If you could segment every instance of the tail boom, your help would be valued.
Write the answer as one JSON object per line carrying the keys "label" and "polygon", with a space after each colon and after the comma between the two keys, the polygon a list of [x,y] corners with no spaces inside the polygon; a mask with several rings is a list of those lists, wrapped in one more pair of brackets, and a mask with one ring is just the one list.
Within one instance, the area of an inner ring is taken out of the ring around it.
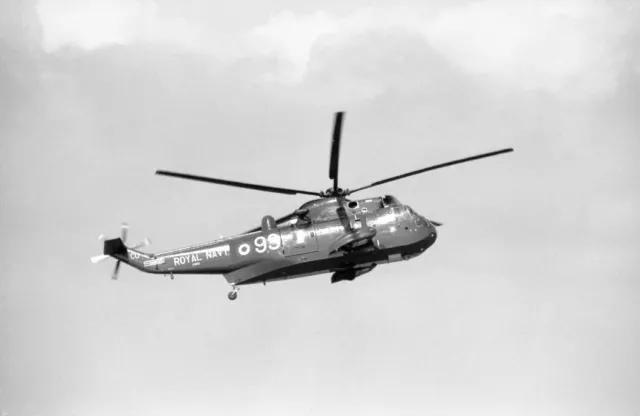
{"label": "tail boom", "polygon": [[121,238],[117,238],[104,241],[104,256],[110,256],[131,266],[141,271],[156,274],[220,274],[231,271],[230,244],[213,243],[204,247],[181,249],[169,252],[154,254],[147,254],[125,245]]}

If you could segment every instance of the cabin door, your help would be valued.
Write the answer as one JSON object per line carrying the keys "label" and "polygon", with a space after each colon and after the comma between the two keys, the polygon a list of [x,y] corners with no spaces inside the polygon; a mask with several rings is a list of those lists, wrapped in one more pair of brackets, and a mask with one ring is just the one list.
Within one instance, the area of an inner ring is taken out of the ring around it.
{"label": "cabin door", "polygon": [[290,227],[281,229],[281,234],[285,256],[291,256],[315,252],[319,250],[315,229],[312,224],[304,222],[299,222],[292,227]]}

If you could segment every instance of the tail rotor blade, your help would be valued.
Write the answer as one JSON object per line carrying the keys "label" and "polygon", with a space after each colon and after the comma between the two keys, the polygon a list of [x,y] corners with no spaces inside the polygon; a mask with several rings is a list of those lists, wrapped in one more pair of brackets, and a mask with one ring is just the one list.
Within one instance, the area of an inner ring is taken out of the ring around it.
{"label": "tail rotor blade", "polygon": [[137,249],[148,246],[151,244],[151,240],[149,238],[145,238],[143,241],[133,246],[132,249]]}
{"label": "tail rotor blade", "polygon": [[121,240],[124,242],[126,242],[127,235],[128,233],[128,229],[129,227],[127,223],[123,223],[121,227]]}
{"label": "tail rotor blade", "polygon": [[91,262],[95,264],[100,262],[110,257],[111,256],[105,255],[98,255],[90,258]]}
{"label": "tail rotor blade", "polygon": [[117,280],[119,268],[120,268],[121,261],[119,260],[118,260],[115,266],[114,271],[112,275],[112,280]]}
{"label": "tail rotor blade", "polygon": [[[101,262],[106,259],[113,257],[115,257],[107,254],[103,254],[101,255],[97,255],[90,258],[91,262],[95,264]],[[129,227],[127,223],[122,223],[121,228],[121,235],[120,239],[123,244],[126,241]],[[117,280],[121,262],[116,256],[116,262],[115,267],[112,274],[112,280]],[[138,248],[146,246],[150,244],[152,240],[145,238],[144,240],[133,247],[134,248]],[[100,234],[98,237],[98,240],[105,240],[104,234]],[[109,251],[105,246],[105,251],[110,252]]]}

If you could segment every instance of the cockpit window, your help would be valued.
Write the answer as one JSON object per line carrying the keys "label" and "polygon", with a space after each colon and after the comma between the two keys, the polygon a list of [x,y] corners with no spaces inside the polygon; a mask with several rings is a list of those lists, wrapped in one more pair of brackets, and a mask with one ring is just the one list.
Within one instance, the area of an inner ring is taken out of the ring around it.
{"label": "cockpit window", "polygon": [[416,225],[419,227],[426,227],[430,226],[430,223],[424,217],[420,216],[419,215],[416,221]]}
{"label": "cockpit window", "polygon": [[427,220],[423,217],[415,212],[412,208],[408,207],[407,206],[407,210],[410,214],[415,220],[416,224],[418,227],[422,227],[429,226],[429,224]]}
{"label": "cockpit window", "polygon": [[397,206],[401,205],[400,201],[398,200],[394,197],[390,195],[386,195],[383,199],[383,204],[386,206]]}

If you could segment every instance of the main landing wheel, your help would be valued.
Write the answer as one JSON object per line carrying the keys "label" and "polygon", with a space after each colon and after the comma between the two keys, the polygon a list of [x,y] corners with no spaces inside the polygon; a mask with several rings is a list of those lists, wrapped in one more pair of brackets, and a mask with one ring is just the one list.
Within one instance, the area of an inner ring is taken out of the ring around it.
{"label": "main landing wheel", "polygon": [[232,301],[236,299],[237,297],[237,292],[233,291],[229,292],[228,296],[229,300],[233,300]]}

